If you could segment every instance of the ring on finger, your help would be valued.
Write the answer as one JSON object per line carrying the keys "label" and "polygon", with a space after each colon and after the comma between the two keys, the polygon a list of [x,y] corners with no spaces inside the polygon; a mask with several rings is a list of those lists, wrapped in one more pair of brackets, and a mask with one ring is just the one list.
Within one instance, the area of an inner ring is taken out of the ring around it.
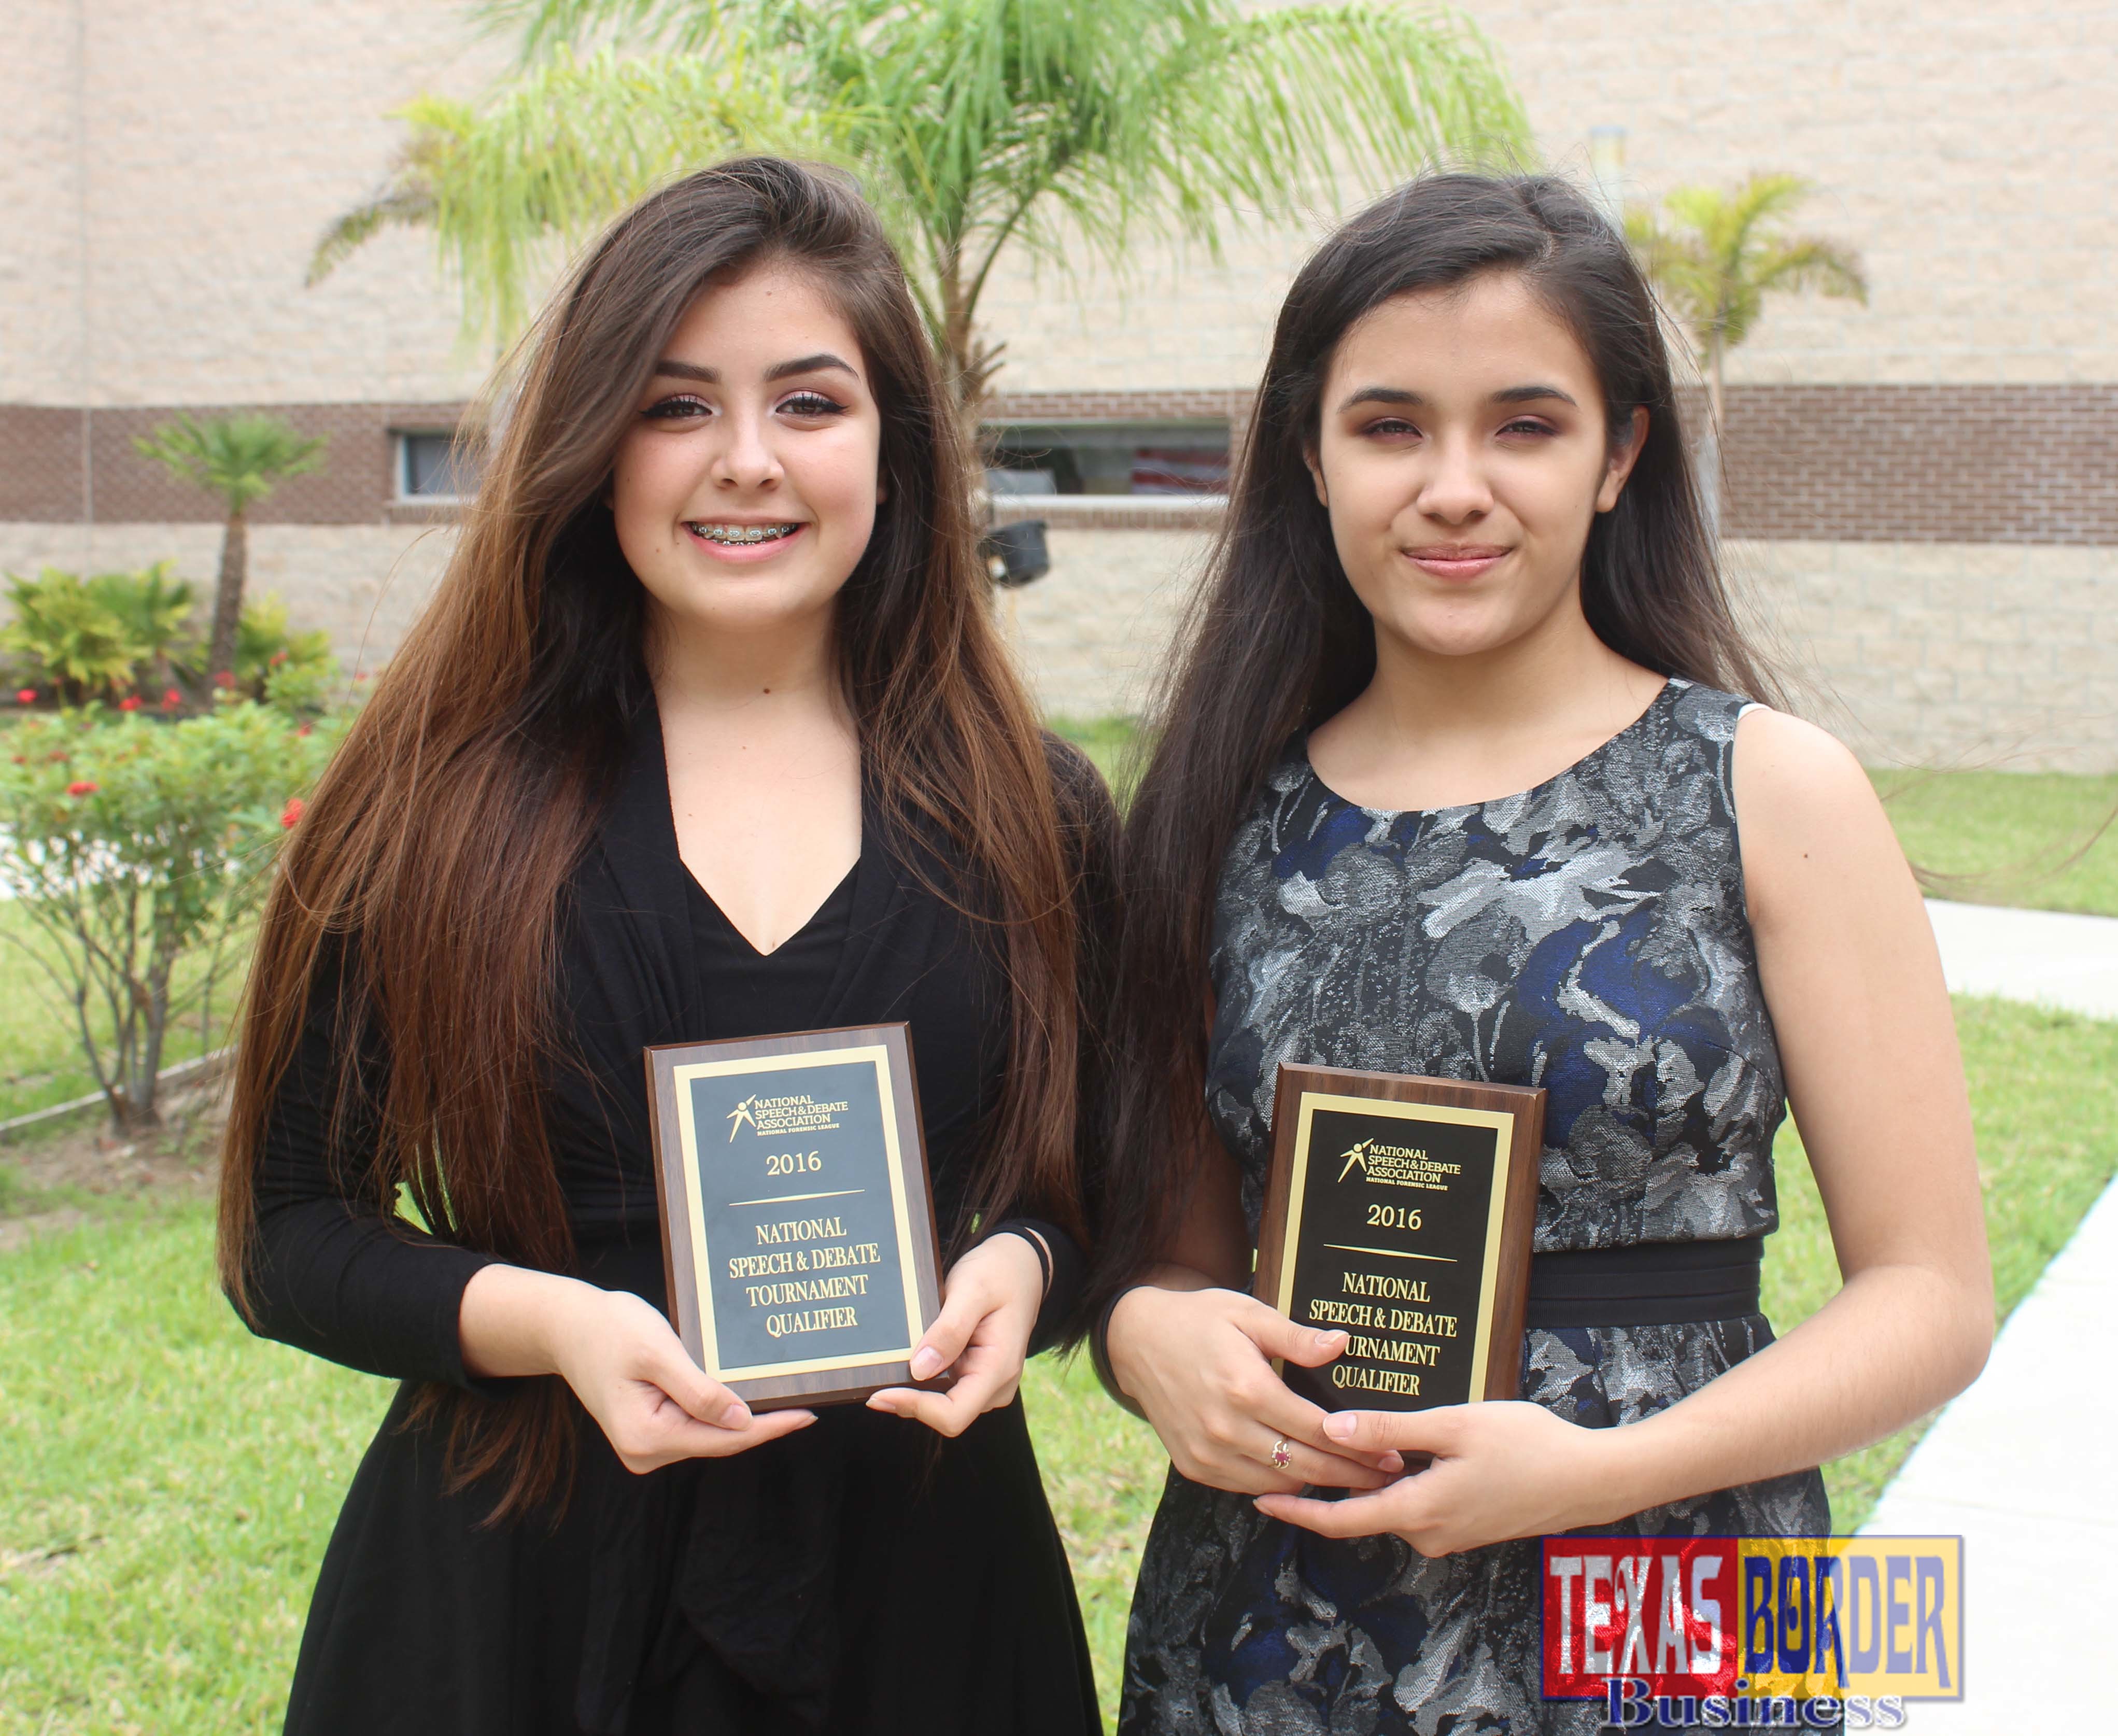
{"label": "ring on finger", "polygon": [[1283,1437],[1278,1437],[1274,1441],[1269,1454],[1269,1462],[1273,1468],[1283,1472],[1290,1468],[1292,1461],[1292,1454],[1289,1442]]}

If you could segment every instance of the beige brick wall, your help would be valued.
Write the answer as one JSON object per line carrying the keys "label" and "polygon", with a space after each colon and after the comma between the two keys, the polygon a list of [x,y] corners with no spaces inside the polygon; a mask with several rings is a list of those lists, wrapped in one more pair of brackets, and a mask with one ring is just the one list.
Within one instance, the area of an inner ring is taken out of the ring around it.
{"label": "beige brick wall", "polygon": [[[265,525],[251,529],[247,595],[279,595],[286,603],[296,628],[327,628],[346,670],[378,667],[395,650],[441,575],[455,535],[451,526]],[[178,575],[194,582],[205,618],[218,569],[221,533],[217,526],[197,522],[94,526],[0,524],[0,572],[30,573],[47,564],[73,571],[130,570],[162,558],[174,558]]]}
{"label": "beige brick wall", "polygon": [[409,234],[382,236],[318,289],[302,287],[308,259],[326,223],[377,187],[403,131],[387,114],[423,89],[465,95],[482,89],[506,59],[502,45],[475,39],[455,0],[19,0],[9,6],[0,77],[0,398],[2,401],[73,405],[461,398],[484,372],[484,360],[457,347],[456,305],[438,284],[429,243]]}
{"label": "beige brick wall", "polygon": [[1205,533],[1156,530],[1113,530],[1053,528],[1047,535],[1053,568],[1043,579],[1001,597],[1001,617],[1034,692],[1047,714],[1084,719],[1144,711],[1149,687],[1210,540]]}
{"label": "beige brick wall", "polygon": [[[1729,577],[1800,710],[1842,736],[1870,763],[2102,772],[2118,770],[2118,549],[1981,544],[1748,542],[1727,546]],[[1053,572],[1017,595],[1013,621],[1026,674],[1047,710],[1080,717],[1137,711],[1209,546],[1205,532],[1053,530]]]}
{"label": "beige brick wall", "polygon": [[1846,738],[1869,762],[2098,772],[2118,770],[2118,549],[1983,544],[1773,542],[1733,543],[1726,552],[1732,581],[1765,626],[1766,646],[1787,674],[1800,708]]}

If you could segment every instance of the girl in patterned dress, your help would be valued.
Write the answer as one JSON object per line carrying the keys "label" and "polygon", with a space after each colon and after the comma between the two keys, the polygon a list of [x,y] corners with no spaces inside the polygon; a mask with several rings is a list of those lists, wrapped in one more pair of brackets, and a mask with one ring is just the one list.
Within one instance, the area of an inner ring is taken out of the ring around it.
{"label": "girl in patterned dress", "polygon": [[[1819,1465],[1931,1410],[1976,1376],[1991,1340],[1993,1309],[1967,1100],[1941,971],[1916,887],[1861,766],[1830,736],[1754,698],[1769,692],[1736,627],[1699,512],[1655,303],[1622,238],[1575,192],[1553,179],[1445,176],[1399,190],[1330,238],[1296,280],[1280,317],[1223,537],[1167,698],[1126,835],[1127,911],[1117,1048],[1131,1069],[1111,1191],[1098,1349],[1108,1383],[1158,1429],[1174,1465],[1146,1550],[1131,1617],[1120,1729],[1129,1736],[1576,1731],[1601,1724],[1602,1704],[1540,1697],[1538,1538],[1542,1534],[1815,1535],[1830,1530]],[[1321,1366],[1347,1338],[1290,1322],[1247,1296],[1280,1062],[1347,1067],[1545,1088],[1548,1097],[1520,1400],[1405,1412],[1325,1412],[1291,1393],[1269,1359]],[[1772,1140],[1791,1099],[1825,1203],[1845,1284],[1827,1306],[1777,1342],[1757,1303],[1760,1240],[1777,1226]]]}

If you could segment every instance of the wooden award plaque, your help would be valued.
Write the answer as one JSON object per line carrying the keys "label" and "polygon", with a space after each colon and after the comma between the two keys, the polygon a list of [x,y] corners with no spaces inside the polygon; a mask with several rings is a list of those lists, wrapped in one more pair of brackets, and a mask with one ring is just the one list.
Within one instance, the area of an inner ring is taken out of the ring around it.
{"label": "wooden award plaque", "polygon": [[1325,1409],[1414,1410],[1517,1396],[1536,1206],[1545,1091],[1354,1070],[1281,1065],[1277,1074],[1273,1161],[1260,1230],[1255,1294],[1281,1313],[1303,1324],[1349,1333],[1346,1354],[1320,1368],[1282,1368],[1290,1388]]}
{"label": "wooden award plaque", "polygon": [[698,1364],[757,1411],[858,1400],[885,1386],[915,1385],[909,1358],[939,1311],[941,1263],[907,1025],[892,1024],[646,1049],[670,1319]]}

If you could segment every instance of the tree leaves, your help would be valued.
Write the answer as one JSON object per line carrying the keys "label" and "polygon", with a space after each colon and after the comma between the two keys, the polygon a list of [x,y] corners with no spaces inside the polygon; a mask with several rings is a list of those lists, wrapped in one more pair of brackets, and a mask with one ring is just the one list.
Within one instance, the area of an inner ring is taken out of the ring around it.
{"label": "tree leaves", "polygon": [[1685,325],[1702,356],[1710,359],[1746,340],[1762,312],[1764,297],[1769,293],[1810,291],[1866,303],[1867,286],[1857,252],[1822,238],[1785,234],[1783,223],[1814,192],[1809,182],[1790,174],[1758,174],[1734,189],[1690,186],[1673,190],[1664,201],[1667,223],[1646,211],[1628,214],[1627,233],[1670,309]]}
{"label": "tree leaves", "polygon": [[[327,231],[311,268],[312,281],[392,223],[432,227],[464,296],[466,330],[506,340],[524,323],[530,286],[550,264],[553,243],[578,242],[663,178],[743,150],[807,155],[853,166],[899,247],[936,345],[954,366],[967,405],[982,397],[1000,353],[975,332],[977,305],[998,261],[1012,250],[1042,265],[1097,264],[1125,272],[1142,235],[1182,234],[1217,254],[1228,228],[1281,221],[1356,184],[1370,187],[1444,161],[1509,161],[1528,150],[1528,124],[1491,49],[1456,15],[1354,0],[1249,13],[1229,0],[490,0],[480,11],[491,29],[520,33],[523,68],[483,109],[423,99],[403,113],[414,128],[393,180]],[[621,58],[617,39],[648,57]]]}
{"label": "tree leaves", "polygon": [[321,465],[326,439],[300,436],[281,419],[264,415],[236,416],[202,422],[187,414],[181,414],[133,442],[141,455],[160,462],[179,480],[217,497],[230,516],[240,515],[284,479],[315,470]]}

